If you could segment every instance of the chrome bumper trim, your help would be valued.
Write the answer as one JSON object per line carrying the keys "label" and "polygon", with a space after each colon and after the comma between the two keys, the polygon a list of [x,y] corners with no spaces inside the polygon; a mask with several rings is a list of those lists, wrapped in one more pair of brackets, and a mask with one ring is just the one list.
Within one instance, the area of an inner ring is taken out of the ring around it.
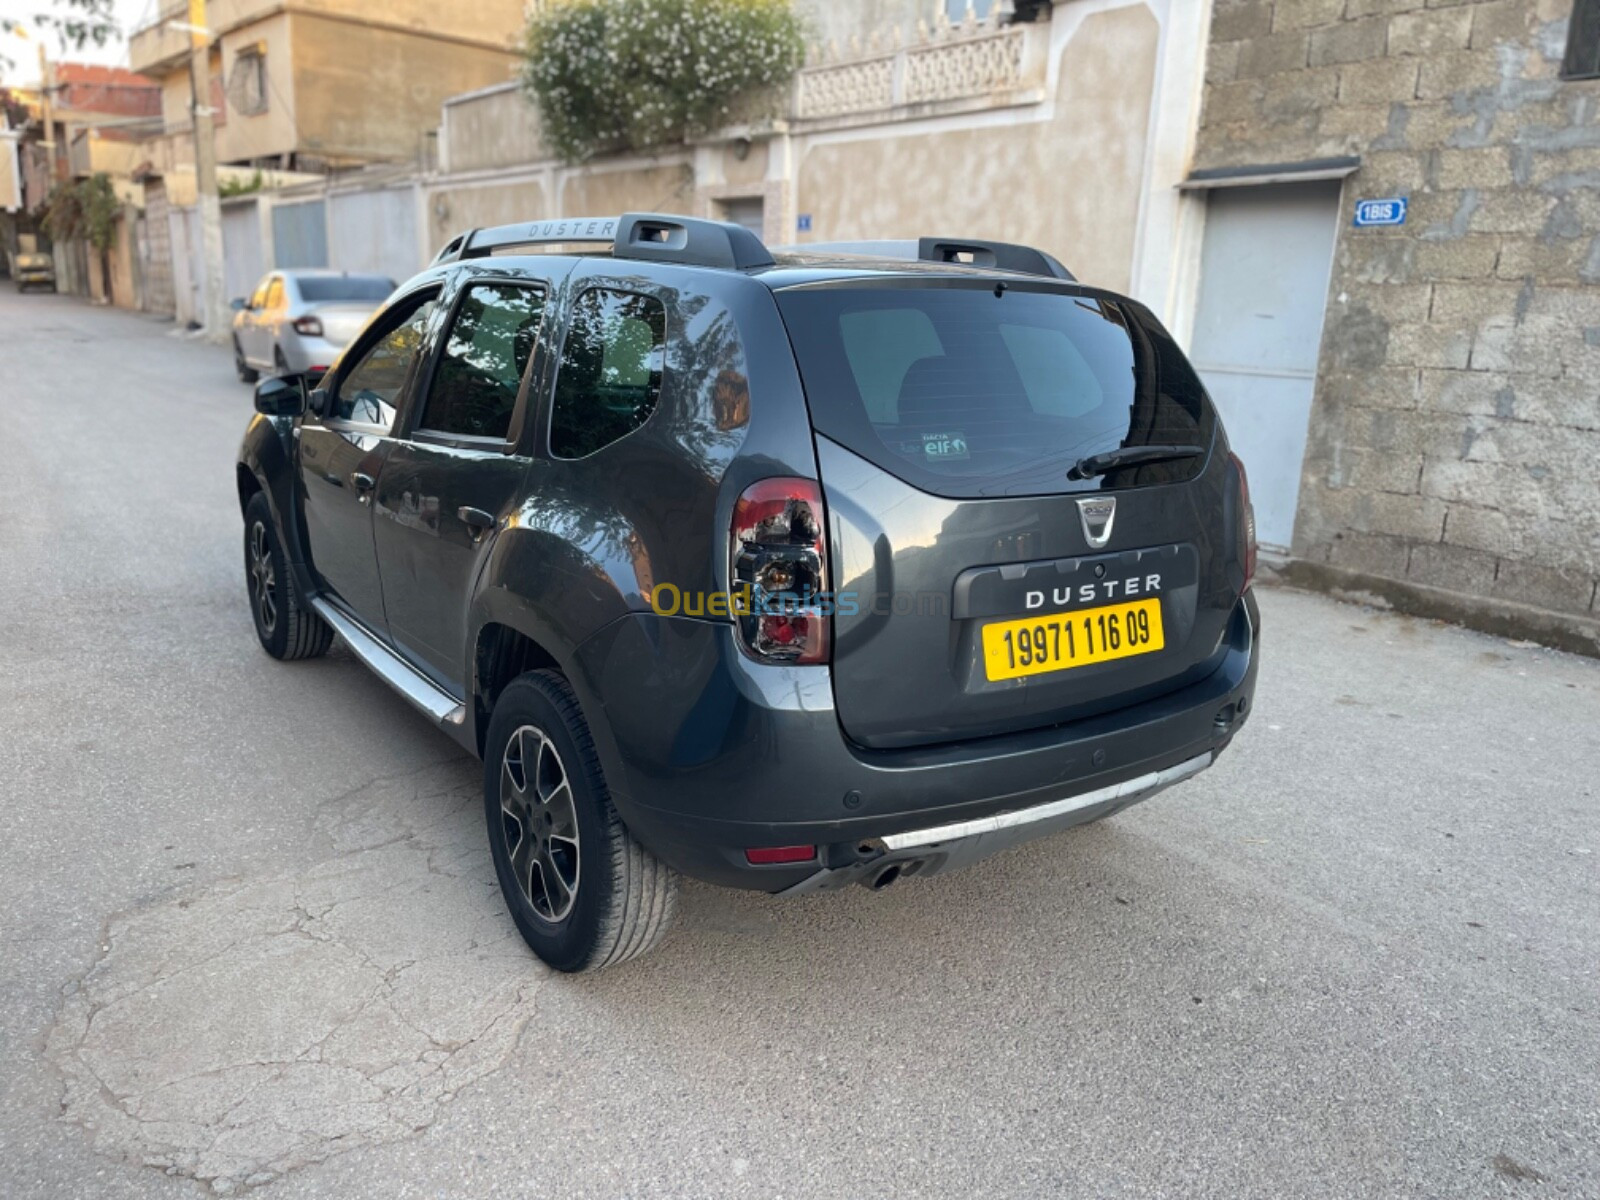
{"label": "chrome bumper trim", "polygon": [[465,717],[465,705],[438,687],[380,641],[363,626],[326,599],[317,596],[310,601],[314,611],[334,629],[358,658],[413,705],[442,725],[461,725]]}
{"label": "chrome bumper trim", "polygon": [[1080,810],[1109,802],[1132,800],[1165,788],[1210,766],[1215,757],[1214,751],[1208,751],[1171,767],[1091,791],[1029,808],[925,829],[883,836],[878,839],[888,851],[930,846],[992,832],[1043,822]]}

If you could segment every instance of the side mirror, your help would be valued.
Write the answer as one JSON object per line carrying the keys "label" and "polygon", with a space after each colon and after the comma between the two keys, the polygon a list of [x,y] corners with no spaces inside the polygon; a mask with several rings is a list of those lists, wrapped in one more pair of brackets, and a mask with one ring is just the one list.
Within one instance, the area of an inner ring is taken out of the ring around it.
{"label": "side mirror", "polygon": [[230,306],[231,310],[236,312],[245,310],[248,306],[247,300],[240,297],[235,297],[230,302]]}
{"label": "side mirror", "polygon": [[325,387],[316,387],[309,393],[307,406],[310,412],[320,418],[327,417],[329,392]]}
{"label": "side mirror", "polygon": [[305,411],[306,401],[303,377],[298,375],[266,378],[257,384],[255,391],[255,408],[259,413],[269,416],[299,416]]}

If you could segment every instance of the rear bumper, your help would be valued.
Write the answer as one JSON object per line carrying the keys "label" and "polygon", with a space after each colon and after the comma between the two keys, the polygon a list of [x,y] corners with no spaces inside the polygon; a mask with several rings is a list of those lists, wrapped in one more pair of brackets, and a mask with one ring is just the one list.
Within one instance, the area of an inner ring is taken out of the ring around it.
{"label": "rear bumper", "polygon": [[[1146,798],[1211,763],[1243,724],[1254,700],[1260,613],[1248,592],[1233,614],[1214,670],[1204,679],[1150,701],[1062,726],[939,746],[887,751],[867,750],[849,743],[839,728],[827,669],[757,666],[740,655],[728,625],[640,613],[612,624],[581,645],[572,667],[586,710],[595,713],[600,695],[606,699],[594,732],[613,797],[622,819],[658,856],[685,873],[721,885],[774,892],[808,890],[872,878],[888,864],[920,862],[920,873],[951,869],[1023,840],[1096,819]],[[743,855],[748,847],[817,845],[818,859],[801,865],[751,866]],[[943,827],[1021,814],[980,829],[953,832]]]}
{"label": "rear bumper", "polygon": [[279,343],[290,373],[303,374],[313,367],[326,368],[332,365],[344,348],[320,337],[310,337],[286,330]]}

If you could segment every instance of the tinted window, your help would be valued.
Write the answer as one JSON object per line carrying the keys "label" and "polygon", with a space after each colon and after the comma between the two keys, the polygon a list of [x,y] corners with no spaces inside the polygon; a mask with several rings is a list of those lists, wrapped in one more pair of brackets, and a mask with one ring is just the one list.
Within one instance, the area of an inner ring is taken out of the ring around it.
{"label": "tinted window", "polygon": [[[1093,297],[1013,286],[997,296],[990,285],[962,287],[943,282],[936,287],[798,289],[779,293],[779,305],[795,346],[815,429],[921,489],[953,497],[1035,494],[1101,486],[1068,483],[1067,473],[1082,457],[1127,445],[1158,443],[1209,444],[1212,417],[1200,381],[1165,333],[1139,306]],[[1192,477],[1202,459],[1115,472],[1108,486]]]}
{"label": "tinted window", "polygon": [[367,349],[353,367],[343,373],[329,417],[392,428],[398,398],[422,342],[426,325],[434,306],[434,299],[430,296],[409,301],[410,309],[400,308],[392,317],[400,322]]}
{"label": "tinted window", "polygon": [[534,352],[545,301],[542,290],[506,283],[485,283],[472,286],[459,305],[419,425],[426,430],[464,436],[506,439],[520,386]]}
{"label": "tinted window", "polygon": [[557,457],[581,458],[619,439],[644,423],[655,409],[661,391],[666,327],[665,309],[659,301],[641,294],[589,289],[574,302],[572,321],[561,356],[550,430],[550,449]]}
{"label": "tinted window", "polygon": [[392,280],[377,276],[349,276],[307,277],[303,276],[296,279],[301,297],[306,303],[315,303],[339,301],[366,301],[375,302],[384,300],[396,288]]}

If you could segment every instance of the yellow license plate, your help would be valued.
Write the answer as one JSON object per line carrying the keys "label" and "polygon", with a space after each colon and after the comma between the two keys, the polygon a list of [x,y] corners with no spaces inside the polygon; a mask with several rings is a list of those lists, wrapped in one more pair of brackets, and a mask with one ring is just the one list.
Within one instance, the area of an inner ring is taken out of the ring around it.
{"label": "yellow license plate", "polygon": [[987,624],[981,629],[986,675],[990,682],[1047,673],[1161,650],[1164,644],[1160,599],[1153,599]]}

